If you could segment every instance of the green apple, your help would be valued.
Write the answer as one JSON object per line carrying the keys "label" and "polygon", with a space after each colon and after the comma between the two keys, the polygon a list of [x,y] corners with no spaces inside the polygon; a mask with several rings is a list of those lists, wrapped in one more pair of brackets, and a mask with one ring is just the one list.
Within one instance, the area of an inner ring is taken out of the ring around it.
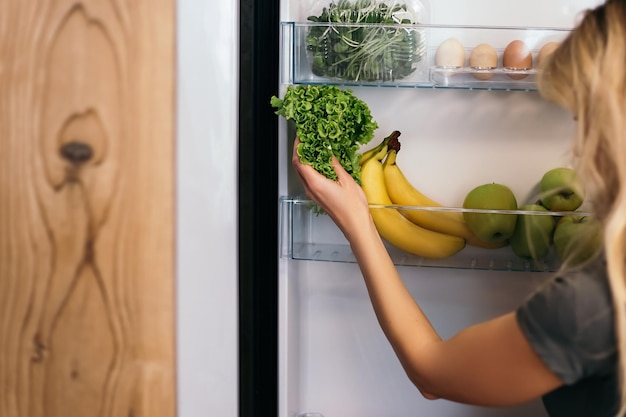
{"label": "green apple", "polygon": [[[514,231],[517,219],[517,214],[482,213],[478,212],[464,211],[463,215],[469,229],[481,240],[490,244],[500,244],[506,242],[512,235]],[[469,192],[463,202],[463,207],[467,209],[502,210],[517,210],[517,202],[513,193],[507,186],[496,183],[488,183],[476,187]]]}
{"label": "green apple", "polygon": [[[532,259],[538,261],[544,259],[550,251],[555,224],[554,216],[541,214],[519,214],[514,232],[510,239],[510,244],[513,251],[517,256],[527,259]],[[530,211],[549,212],[544,206],[536,204],[529,204],[519,207],[519,210]]]}
{"label": "green apple", "polygon": [[573,211],[580,207],[585,197],[585,190],[582,182],[574,170],[566,167],[557,167],[546,172],[541,179],[539,183],[541,204],[552,211]]}
{"label": "green apple", "polygon": [[556,225],[553,237],[555,250],[559,260],[563,263],[567,263],[570,266],[577,266],[582,264],[596,255],[603,245],[603,231],[602,224],[595,217],[587,216],[568,215],[561,218]]}

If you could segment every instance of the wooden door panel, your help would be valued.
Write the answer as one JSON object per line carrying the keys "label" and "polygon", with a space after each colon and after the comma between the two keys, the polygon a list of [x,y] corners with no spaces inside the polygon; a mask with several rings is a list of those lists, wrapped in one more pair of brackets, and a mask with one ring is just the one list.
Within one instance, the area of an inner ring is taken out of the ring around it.
{"label": "wooden door panel", "polygon": [[174,84],[175,0],[139,0],[43,1],[3,0],[0,4],[0,416],[13,417],[170,417],[175,415],[174,310]]}

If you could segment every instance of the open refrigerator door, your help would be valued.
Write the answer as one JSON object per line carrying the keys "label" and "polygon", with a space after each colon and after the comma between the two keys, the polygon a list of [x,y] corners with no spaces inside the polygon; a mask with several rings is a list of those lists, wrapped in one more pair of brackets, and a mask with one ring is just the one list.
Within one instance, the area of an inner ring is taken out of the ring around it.
{"label": "open refrigerator door", "polygon": [[[292,85],[333,85],[349,90],[366,103],[378,125],[373,141],[362,150],[370,149],[393,131],[401,132],[402,151],[397,153],[397,163],[412,184],[447,210],[460,212],[468,192],[480,184],[503,183],[514,193],[519,206],[537,202],[539,181],[550,169],[567,165],[575,125],[569,113],[542,99],[536,89],[536,65],[543,52],[566,36],[582,11],[599,3],[595,0],[500,2],[495,0],[418,2],[382,1],[285,1],[281,2],[280,75],[279,97]],[[424,399],[408,379],[378,325],[359,271],[345,238],[328,217],[313,211],[289,162],[295,132],[293,124],[279,118],[280,259],[279,264],[279,417],[415,417],[509,417],[546,416],[540,400],[509,408],[488,408]],[[445,338],[472,324],[515,309],[532,290],[557,270],[559,263],[553,247],[538,260],[517,256],[508,245],[494,250],[468,246],[453,256],[432,260],[389,245],[389,251],[406,284],[441,336]],[[397,41],[375,60],[346,57],[346,37],[354,47],[383,37]],[[359,14],[354,10],[338,20],[341,10],[364,6],[404,12],[401,18],[387,15],[375,24],[349,21]],[[521,42],[531,60],[518,65],[510,65],[509,49]],[[475,62],[480,48],[486,48],[490,64]]]}

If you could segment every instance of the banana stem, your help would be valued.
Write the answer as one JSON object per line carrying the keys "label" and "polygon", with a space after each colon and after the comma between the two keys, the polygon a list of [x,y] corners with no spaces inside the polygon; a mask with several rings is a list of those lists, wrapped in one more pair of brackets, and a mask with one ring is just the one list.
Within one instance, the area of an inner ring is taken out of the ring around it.
{"label": "banana stem", "polygon": [[387,155],[382,165],[387,166],[395,165],[396,163],[397,152],[399,152],[401,146],[399,140],[395,137],[389,140],[388,144],[388,148]]}
{"label": "banana stem", "polygon": [[398,138],[400,135],[399,131],[397,135],[390,135],[388,143],[388,148],[396,153],[400,151],[401,145]]}
{"label": "banana stem", "polygon": [[359,163],[361,166],[368,160],[377,155],[384,149],[386,154],[388,147],[389,141],[396,142],[399,144],[398,137],[402,134],[398,131],[393,131],[390,135],[384,138],[381,143],[374,148],[369,150],[362,154]]}

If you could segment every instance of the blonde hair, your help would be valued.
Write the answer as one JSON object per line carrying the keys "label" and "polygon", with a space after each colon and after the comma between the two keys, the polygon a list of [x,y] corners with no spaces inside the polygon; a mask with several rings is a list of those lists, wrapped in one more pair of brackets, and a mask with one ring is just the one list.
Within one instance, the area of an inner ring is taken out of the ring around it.
{"label": "blonde hair", "polygon": [[573,150],[575,168],[585,181],[593,212],[603,224],[604,255],[606,259],[609,281],[615,308],[616,335],[619,351],[619,373],[621,405],[620,416],[626,412],[626,317],[624,309],[626,305],[626,0],[607,0],[604,4],[587,11],[578,25],[553,53],[541,65],[538,72],[538,86],[542,96],[570,110],[578,121]]}

